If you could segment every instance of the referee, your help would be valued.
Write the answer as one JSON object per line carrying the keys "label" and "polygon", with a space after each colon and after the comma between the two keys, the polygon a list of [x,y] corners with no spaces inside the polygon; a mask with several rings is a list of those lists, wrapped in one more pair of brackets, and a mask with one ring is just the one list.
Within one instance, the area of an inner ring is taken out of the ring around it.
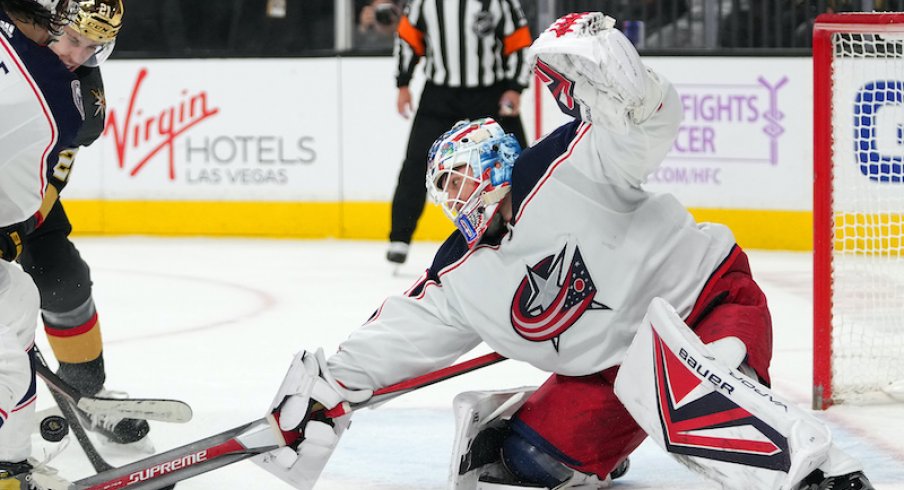
{"label": "referee", "polygon": [[398,66],[397,79],[398,92],[397,111],[407,119],[413,107],[409,84],[417,64],[423,57],[426,82],[414,118],[404,161],[401,168],[392,203],[391,227],[387,260],[400,264],[405,262],[412,237],[424,207],[426,195],[425,180],[427,152],[434,141],[458,120],[492,116],[524,146],[526,142],[520,116],[520,93],[528,85],[529,72],[525,50],[533,40],[518,0],[410,0],[398,25],[395,55]]}

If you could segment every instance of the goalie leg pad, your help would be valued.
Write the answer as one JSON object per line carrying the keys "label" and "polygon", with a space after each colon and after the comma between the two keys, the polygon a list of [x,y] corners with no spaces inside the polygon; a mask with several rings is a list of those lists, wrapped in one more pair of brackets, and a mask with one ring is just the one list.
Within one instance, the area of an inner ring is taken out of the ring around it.
{"label": "goalie leg pad", "polygon": [[452,454],[449,477],[450,486],[452,490],[474,489],[478,478],[483,472],[486,465],[498,462],[502,441],[507,433],[506,424],[511,417],[525,402],[529,395],[534,392],[535,387],[524,387],[508,390],[463,392],[457,395],[453,401],[456,424],[456,434]]}
{"label": "goalie leg pad", "polygon": [[812,415],[789,403],[755,380],[746,376],[716,357],[684,323],[672,307],[664,300],[658,298],[653,300],[621,367],[615,383],[615,393],[647,434],[681,463],[729,488],[790,490],[829,459],[831,438],[828,428]]}

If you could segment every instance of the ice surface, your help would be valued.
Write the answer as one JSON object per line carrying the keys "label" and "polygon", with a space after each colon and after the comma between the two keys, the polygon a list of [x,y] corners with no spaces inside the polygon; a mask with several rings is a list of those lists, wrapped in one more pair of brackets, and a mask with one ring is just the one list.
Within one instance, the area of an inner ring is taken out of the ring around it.
{"label": "ice surface", "polygon": [[[93,273],[96,302],[103,331],[109,388],[125,390],[135,396],[179,398],[191,404],[195,414],[193,421],[180,425],[152,422],[151,440],[160,452],[254,420],[264,414],[296,350],[323,347],[328,353],[369,316],[387,294],[406,290],[429,262],[438,243],[414,243],[409,261],[395,277],[384,259],[384,242],[265,240],[251,239],[97,238],[75,238]],[[317,489],[444,489],[454,426],[450,400],[460,391],[539,384],[547,376],[522,363],[509,361],[406,395],[377,409],[359,412],[325,471]],[[811,369],[811,271],[810,254],[748,251],[754,274],[767,293],[774,316],[775,352],[772,371],[776,390],[804,408],[809,408]],[[818,415],[830,424],[838,443],[861,459],[876,487],[883,490],[904,489],[904,403],[864,407],[839,406]],[[632,457],[632,469],[615,487],[626,489],[684,489],[717,488],[669,459],[656,447],[646,442]],[[249,462],[241,462],[180,483],[179,489],[280,489],[289,487]],[[75,441],[50,463],[72,480],[94,473]],[[110,463],[121,465],[147,454],[102,445],[101,450]],[[38,410],[50,408],[53,402],[42,385],[39,392]],[[35,435],[35,455],[50,446]],[[37,343],[52,357],[41,332]],[[479,348],[468,358],[487,352]]]}

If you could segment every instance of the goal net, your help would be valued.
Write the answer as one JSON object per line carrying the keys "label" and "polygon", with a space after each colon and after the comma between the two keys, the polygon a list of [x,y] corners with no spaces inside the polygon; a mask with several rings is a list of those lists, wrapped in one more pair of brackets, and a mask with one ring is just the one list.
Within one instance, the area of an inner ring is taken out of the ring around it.
{"label": "goal net", "polygon": [[814,408],[823,409],[834,403],[870,402],[904,397],[904,207],[904,14],[858,14],[824,15],[817,18],[814,29]]}

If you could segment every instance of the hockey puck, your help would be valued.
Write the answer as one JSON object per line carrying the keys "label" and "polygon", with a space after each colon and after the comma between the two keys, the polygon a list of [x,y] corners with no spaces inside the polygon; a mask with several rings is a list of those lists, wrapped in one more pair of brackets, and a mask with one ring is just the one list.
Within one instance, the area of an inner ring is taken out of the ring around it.
{"label": "hockey puck", "polygon": [[40,433],[43,439],[50,442],[59,442],[69,433],[69,425],[67,421],[64,417],[56,415],[50,415],[43,419],[40,424]]}

